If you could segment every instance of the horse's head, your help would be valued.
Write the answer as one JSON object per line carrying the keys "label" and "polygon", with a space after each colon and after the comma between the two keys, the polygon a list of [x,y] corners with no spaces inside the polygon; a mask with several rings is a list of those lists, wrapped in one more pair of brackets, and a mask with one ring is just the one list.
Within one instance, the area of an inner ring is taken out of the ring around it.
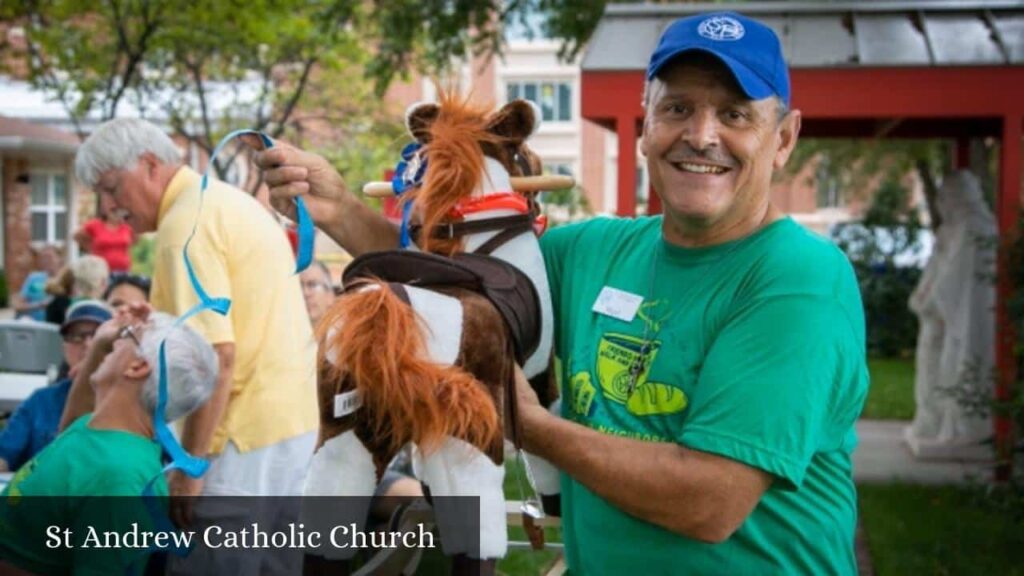
{"label": "horse's head", "polygon": [[471,218],[471,211],[487,207],[487,198],[501,198],[503,202],[493,202],[489,205],[502,208],[498,212],[513,210],[518,198],[525,210],[532,210],[534,193],[513,195],[509,177],[541,174],[541,160],[525,143],[542,122],[540,112],[536,105],[524,100],[514,100],[492,114],[451,94],[441,93],[440,103],[424,103],[413,105],[407,113],[407,128],[421,147],[413,164],[426,161],[426,170],[420,186],[411,192],[415,219],[422,224],[417,244],[426,251],[449,254],[462,250],[463,243],[460,238],[435,238],[431,232],[439,226]]}

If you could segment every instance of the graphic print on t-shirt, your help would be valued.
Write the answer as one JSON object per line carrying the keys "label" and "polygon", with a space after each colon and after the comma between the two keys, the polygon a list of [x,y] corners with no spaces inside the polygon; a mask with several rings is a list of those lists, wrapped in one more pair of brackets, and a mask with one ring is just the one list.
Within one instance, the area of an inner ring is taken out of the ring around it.
{"label": "graphic print on t-shirt", "polygon": [[[653,340],[649,342],[631,335],[618,333],[604,333],[599,342],[595,369],[604,397],[625,406],[628,413],[638,416],[648,416],[678,413],[683,411],[688,403],[686,396],[679,388],[666,384],[649,380],[650,369],[661,347],[661,341]],[[635,385],[630,393],[634,370],[638,372]]]}
{"label": "graphic print on t-shirt", "polygon": [[688,404],[688,397],[680,388],[664,383],[649,380],[651,368],[662,346],[662,341],[657,338],[665,319],[653,312],[665,306],[666,301],[644,302],[637,316],[645,328],[643,336],[607,330],[601,334],[596,351],[595,364],[591,370],[575,372],[570,380],[570,391],[574,412],[587,418],[592,414],[594,397],[599,392],[594,383],[596,379],[603,397],[615,404],[622,405],[629,414],[636,416],[649,416],[675,414],[684,411]]}

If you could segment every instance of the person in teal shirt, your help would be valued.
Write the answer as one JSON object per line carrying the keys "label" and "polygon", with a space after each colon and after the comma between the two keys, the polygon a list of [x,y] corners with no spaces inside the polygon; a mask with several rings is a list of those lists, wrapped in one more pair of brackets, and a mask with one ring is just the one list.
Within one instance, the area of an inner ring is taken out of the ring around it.
{"label": "person in teal shirt", "polygon": [[[857,441],[854,427],[868,389],[862,304],[851,265],[837,248],[785,216],[770,200],[771,175],[784,167],[797,142],[802,116],[790,107],[790,80],[778,36],[764,24],[730,11],[681,18],[665,29],[650,59],[643,98],[645,117],[641,144],[652,185],[664,208],[664,216],[635,219],[599,219],[554,229],[541,237],[556,318],[555,349],[561,363],[562,417],[542,408],[520,372],[517,391],[523,448],[562,468],[562,527],[569,570],[573,575],[666,574],[708,575],[857,574],[854,550],[856,495],[850,458]],[[288,211],[292,197],[302,196],[314,222],[353,255],[397,246],[395,227],[360,203],[325,159],[284,144],[256,154],[275,206]]]}
{"label": "person in teal shirt", "polygon": [[563,533],[572,574],[622,574],[641,566],[651,574],[857,574],[854,546],[856,495],[850,458],[856,443],[854,428],[868,389],[862,304],[852,267],[837,247],[783,215],[770,201],[771,174],[784,166],[799,137],[800,112],[789,108],[789,79],[777,36],[765,25],[735,13],[714,13],[680,19],[666,29],[649,63],[644,99],[646,114],[641,145],[653,186],[664,206],[663,218],[601,219],[551,230],[542,240],[556,314],[556,349],[562,365],[562,419],[541,408],[525,382],[518,387],[526,449],[550,460],[564,471],[562,486]]}
{"label": "person in teal shirt", "polygon": [[[95,410],[87,414],[64,413],[64,420],[73,423],[15,474],[0,496],[0,574],[14,567],[35,574],[115,574],[136,573],[144,567],[146,551],[130,548],[87,548],[82,545],[92,529],[100,535],[107,531],[127,533],[136,522],[142,530],[151,530],[155,520],[141,498],[148,485],[153,496],[167,496],[167,486],[162,472],[161,447],[154,439],[153,415],[157,399],[157,362],[160,343],[165,340],[168,365],[168,401],[165,414],[169,422],[186,415],[205,402],[212,392],[219,366],[213,348],[190,327],[175,327],[173,316],[150,312],[147,304],[137,304],[101,325],[76,376],[95,390]],[[70,545],[53,546],[52,526],[71,530]]]}
{"label": "person in teal shirt", "polygon": [[61,264],[61,257],[57,247],[48,245],[41,248],[36,254],[38,269],[34,270],[26,277],[18,291],[12,295],[12,306],[15,310],[16,318],[27,318],[41,322],[45,320],[45,309],[51,299],[50,295],[46,292],[47,281],[56,276]]}

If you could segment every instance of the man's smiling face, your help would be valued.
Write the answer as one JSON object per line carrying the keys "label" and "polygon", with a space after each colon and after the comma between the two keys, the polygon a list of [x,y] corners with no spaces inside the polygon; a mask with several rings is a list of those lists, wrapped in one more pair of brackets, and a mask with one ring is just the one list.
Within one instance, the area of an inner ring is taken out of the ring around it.
{"label": "man's smiling face", "polygon": [[744,94],[727,68],[715,58],[695,53],[669,65],[650,83],[641,149],[647,158],[651,183],[663,202],[666,218],[689,228],[726,229],[763,208],[767,200],[773,170],[783,166],[795,143],[799,122],[792,113],[779,120],[779,100],[774,98],[752,101]]}

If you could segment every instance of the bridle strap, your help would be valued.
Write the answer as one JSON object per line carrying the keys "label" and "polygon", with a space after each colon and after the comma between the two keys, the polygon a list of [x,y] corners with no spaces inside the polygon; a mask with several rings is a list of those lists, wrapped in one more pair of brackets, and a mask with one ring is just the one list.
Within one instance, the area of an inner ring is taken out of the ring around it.
{"label": "bridle strap", "polygon": [[[465,235],[506,229],[524,223],[532,226],[534,217],[531,213],[483,219],[454,222],[438,225],[434,228],[431,238],[444,240],[458,238]],[[422,230],[422,225],[412,225],[409,230],[413,238],[418,238]]]}
{"label": "bridle strap", "polygon": [[488,255],[512,239],[524,233],[533,232],[533,220],[531,219],[522,223],[506,228],[492,237],[474,251],[475,254]]}

